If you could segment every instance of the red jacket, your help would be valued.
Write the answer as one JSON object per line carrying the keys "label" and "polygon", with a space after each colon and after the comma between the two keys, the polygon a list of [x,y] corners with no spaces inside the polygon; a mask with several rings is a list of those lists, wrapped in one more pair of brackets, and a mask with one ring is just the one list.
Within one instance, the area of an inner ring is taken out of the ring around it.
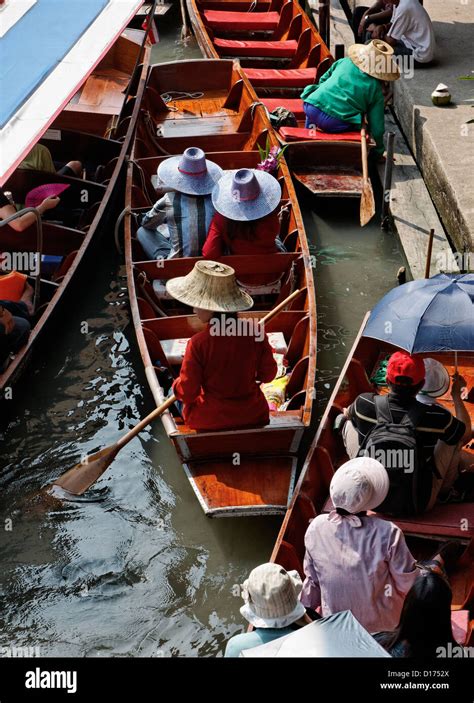
{"label": "red jacket", "polygon": [[268,404],[256,381],[269,382],[276,376],[277,368],[267,337],[260,341],[252,336],[211,336],[209,324],[205,330],[194,335],[188,343],[183,361],[179,378],[173,383],[173,390],[177,398],[184,402],[183,414],[186,424],[193,429],[202,431],[209,430],[233,429],[245,427],[262,426],[269,423],[269,411]]}
{"label": "red jacket", "polygon": [[[228,219],[219,213],[215,214],[211,222],[202,251],[203,257],[213,260],[219,260],[227,253],[238,255],[264,255],[277,253],[279,249],[274,242],[280,231],[280,224],[277,210],[269,215],[255,222],[252,229],[253,239],[241,238],[237,237],[229,238],[227,231]],[[238,278],[241,282],[249,284],[263,284],[271,282],[275,275],[266,276],[258,275],[247,275]]]}

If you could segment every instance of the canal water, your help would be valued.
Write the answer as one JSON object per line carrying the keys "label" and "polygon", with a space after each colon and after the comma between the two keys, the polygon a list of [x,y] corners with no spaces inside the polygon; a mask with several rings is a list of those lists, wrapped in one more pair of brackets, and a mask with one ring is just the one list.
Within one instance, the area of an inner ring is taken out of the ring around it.
{"label": "canal water", "polygon": [[[254,566],[268,560],[281,521],[277,518],[213,520],[205,518],[159,421],[123,450],[100,481],[82,499],[61,505],[46,503],[39,490],[85,455],[111,443],[153,408],[136,345],[128,309],[124,268],[109,236],[94,259],[94,275],[85,276],[81,292],[40,356],[36,357],[8,405],[8,416],[2,418],[0,472],[0,657],[4,647],[36,647],[40,656],[221,656],[227,638],[244,629],[236,587]],[[318,313],[318,384],[317,415],[321,413],[366,311],[396,282],[396,271],[404,263],[393,235],[382,233],[376,223],[360,229],[357,223],[357,205],[318,204],[317,212],[303,199],[304,215],[312,253],[317,255],[316,277]],[[175,28],[161,32],[161,41],[154,49],[155,62],[200,56],[193,41],[184,49]]]}

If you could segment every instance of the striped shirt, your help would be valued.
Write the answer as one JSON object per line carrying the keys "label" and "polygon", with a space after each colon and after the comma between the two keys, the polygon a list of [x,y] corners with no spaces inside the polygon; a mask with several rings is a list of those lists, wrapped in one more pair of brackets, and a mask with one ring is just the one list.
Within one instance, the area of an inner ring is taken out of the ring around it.
{"label": "striped shirt", "polygon": [[[414,407],[423,405],[425,411],[415,433],[417,440],[425,455],[426,462],[432,461],[435,445],[439,439],[451,446],[456,445],[463,437],[465,430],[465,424],[453,416],[448,410],[437,404],[425,405],[413,398],[401,398],[394,393],[389,393],[389,404],[394,424],[400,423],[407,412]],[[376,424],[376,415],[374,397],[375,393],[365,393],[358,396],[349,408],[349,417],[358,432],[360,445]]]}
{"label": "striped shirt", "polygon": [[167,258],[176,258],[200,256],[214,213],[211,196],[193,196],[173,191],[165,194],[143,218],[141,225],[147,229],[156,229],[165,222],[168,226],[172,250]]}

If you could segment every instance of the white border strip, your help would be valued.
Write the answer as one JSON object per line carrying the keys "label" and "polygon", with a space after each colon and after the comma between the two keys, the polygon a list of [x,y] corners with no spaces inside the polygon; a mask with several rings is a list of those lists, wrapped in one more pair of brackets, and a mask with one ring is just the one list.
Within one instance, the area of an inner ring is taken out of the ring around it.
{"label": "white border strip", "polygon": [[4,36],[37,2],[37,0],[7,0],[7,4],[1,7],[0,8],[0,38]]}
{"label": "white border strip", "polygon": [[11,119],[0,132],[0,185],[4,184],[13,171],[87,78],[114,42],[143,3],[143,0],[110,0],[108,5],[56,68]]}

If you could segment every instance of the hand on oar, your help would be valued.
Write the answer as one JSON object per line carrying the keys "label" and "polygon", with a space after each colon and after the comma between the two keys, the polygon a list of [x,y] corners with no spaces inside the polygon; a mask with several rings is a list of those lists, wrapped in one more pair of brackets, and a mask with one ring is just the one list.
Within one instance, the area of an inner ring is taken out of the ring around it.
{"label": "hand on oar", "polygon": [[[74,495],[82,495],[91,485],[96,482],[114,460],[119,451],[146,427],[161,415],[177,400],[173,394],[157,408],[130,430],[114,444],[89,456],[83,461],[73,467],[53,482],[52,486],[58,486]],[[291,302],[292,302],[301,291],[296,290],[260,320],[261,324],[265,324],[274,317]]]}

